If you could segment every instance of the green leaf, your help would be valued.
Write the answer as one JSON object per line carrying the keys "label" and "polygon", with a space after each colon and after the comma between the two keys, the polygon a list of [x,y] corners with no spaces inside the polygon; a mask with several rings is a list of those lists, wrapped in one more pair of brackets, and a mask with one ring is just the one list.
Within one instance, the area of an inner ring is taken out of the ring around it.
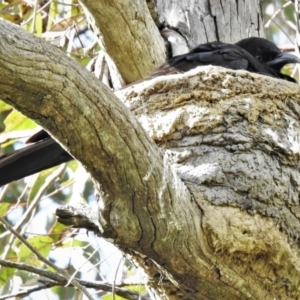
{"label": "green leaf", "polygon": [[79,165],[79,163],[77,161],[73,160],[69,162],[68,163],[68,168],[69,168],[74,172],[78,169]]}
{"label": "green leaf", "polygon": [[[0,286],[7,286],[7,285],[9,281],[15,274],[17,270],[18,269],[6,267],[2,267],[1,269],[0,267]],[[16,262],[17,260],[17,256],[15,251],[11,249],[10,249],[5,258],[7,261]],[[3,253],[5,247],[7,242],[8,242],[9,237],[4,238],[6,239],[2,239],[0,247],[0,253]]]}
{"label": "green leaf", "polygon": [[10,110],[14,109],[8,104],[1,100],[0,101],[0,110],[1,112],[9,110]]}
{"label": "green leaf", "polygon": [[119,300],[123,300],[126,299],[117,295],[113,295],[115,296],[114,298],[112,293],[110,293],[100,298],[103,300],[114,300],[112,299]]}
{"label": "green leaf", "polygon": [[[37,250],[43,257],[47,257],[52,247],[53,239],[47,236],[36,236],[27,239],[27,242]],[[18,256],[20,262],[25,262],[31,265],[35,265],[36,266],[40,264],[40,263],[37,258],[32,252],[26,245],[22,244],[19,249]]]}
{"label": "green leaf", "polygon": [[29,32],[34,32],[35,35],[41,37],[43,29],[42,28],[42,17],[41,13],[37,13],[35,17],[35,28],[33,31],[33,17],[34,19],[33,12],[34,14],[33,10],[27,17],[26,20],[29,20],[31,17],[31,20],[27,22],[26,21],[24,25],[22,25],[22,28]]}
{"label": "green leaf", "polygon": [[0,286],[5,286],[9,280],[13,277],[15,270],[14,268],[2,267],[0,270]]}
{"label": "green leaf", "polygon": [[6,216],[7,212],[9,209],[11,205],[10,203],[0,203],[0,217],[2,217]]}
{"label": "green leaf", "polygon": [[15,110],[13,110],[8,116],[5,120],[4,123],[6,126],[5,132],[16,131],[18,131],[28,129],[32,129],[36,127],[37,125],[34,121],[25,116],[19,112]]}
{"label": "green leaf", "polygon": [[137,285],[131,285],[126,287],[126,289],[137,292],[141,294],[143,294],[147,292],[147,290],[144,284],[139,285],[139,284]]}
{"label": "green leaf", "polygon": [[59,3],[55,1],[52,1],[49,8],[49,15],[47,19],[48,21],[47,20],[46,32],[48,32],[53,25],[54,21],[59,15]]}
{"label": "green leaf", "polygon": [[[62,240],[66,233],[69,229],[69,227],[58,222],[55,222],[55,223],[52,227],[49,232],[49,236],[50,234],[52,238],[54,243],[56,243],[61,240]],[[56,246],[57,248],[57,245]]]}

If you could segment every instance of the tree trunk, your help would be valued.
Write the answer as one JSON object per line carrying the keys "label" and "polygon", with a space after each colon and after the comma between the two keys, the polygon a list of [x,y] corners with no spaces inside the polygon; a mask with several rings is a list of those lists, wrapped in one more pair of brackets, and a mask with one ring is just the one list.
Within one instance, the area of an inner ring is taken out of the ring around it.
{"label": "tree trunk", "polygon": [[256,36],[265,37],[264,32],[262,18],[262,10],[260,1],[210,0],[201,1],[201,5],[197,0],[181,1],[171,0],[173,1],[156,0],[157,14],[156,19],[159,25],[163,24],[177,30],[186,40],[190,49],[201,43],[211,42],[216,40],[230,43],[234,43],[245,37],[252,36]]}
{"label": "tree trunk", "polygon": [[[199,221],[190,215],[190,225],[198,222],[197,235],[178,220],[176,238],[166,243],[162,241],[165,250],[170,247],[165,254],[170,259],[164,266],[184,291],[190,288],[188,295],[193,299],[298,299],[300,290],[298,280],[300,267],[299,258],[298,233],[300,229],[299,201],[300,175],[299,171],[300,137],[299,117],[300,113],[300,90],[298,85],[279,80],[242,71],[236,72],[215,67],[201,67],[186,74],[170,76],[165,80],[159,79],[119,92],[119,95],[130,108],[150,135],[165,152],[177,173],[186,185],[198,207]],[[171,260],[177,250],[190,267],[185,269],[181,274],[178,270],[178,260]],[[190,204],[184,203],[183,211]],[[177,295],[174,299],[183,299]],[[166,228],[166,236],[170,228]]]}
{"label": "tree trunk", "polygon": [[88,72],[60,52],[17,27],[1,21],[0,53],[5,54],[0,61],[0,97],[37,121],[52,133],[85,167],[94,179],[99,195],[99,231],[139,262],[150,276],[150,283],[163,298],[176,299],[297,299],[299,292],[298,279],[299,275],[297,235],[299,223],[298,216],[299,182],[299,87],[294,84],[242,71],[237,72],[215,67],[203,67],[188,73],[153,79],[117,93],[137,117],[144,128],[162,149],[161,153],[122,104]]}
{"label": "tree trunk", "polygon": [[[244,2],[232,0],[228,1],[213,0],[209,1],[172,1],[154,0],[140,1],[114,1],[112,6],[111,1],[97,1],[86,0],[82,1],[88,10],[87,13],[89,22],[98,36],[100,43],[111,59],[108,59],[115,89],[143,78],[165,61],[166,50],[163,45],[163,41],[154,23],[161,29],[161,34],[171,44],[171,56],[182,54],[193,48],[198,44],[220,40],[224,42],[232,43],[249,36],[259,36],[264,37],[261,6],[259,1]],[[148,6],[148,11],[145,2]]]}
{"label": "tree trunk", "polygon": [[[117,98],[88,72],[57,50],[10,24],[0,20],[0,98],[34,119],[52,134],[90,173],[99,196],[99,217],[96,221],[97,233],[110,239],[141,265],[149,275],[149,282],[162,297],[168,299],[299,299],[299,248],[298,244],[299,218],[299,145],[300,133],[299,124],[300,110],[299,87],[294,84],[242,71],[237,72],[215,67],[203,67],[185,74],[159,78],[119,91],[118,95],[138,119],[144,130],[135,118]],[[157,24],[175,27],[190,48],[201,42],[216,40],[234,42],[245,36],[263,36],[260,7],[257,2],[223,1],[207,1],[198,5],[192,1],[172,1],[165,7],[165,1],[157,0],[157,10],[151,9],[152,16]],[[105,26],[106,20],[99,18],[98,23],[105,46],[126,82],[132,82],[152,70],[162,59],[164,51],[160,43],[152,56],[144,51],[161,39],[156,36],[128,60],[129,48],[124,43],[133,43],[133,34],[121,39],[123,32]],[[109,15],[116,28],[120,28],[119,13]],[[135,65],[132,78],[127,74],[126,67],[134,59]],[[94,13],[93,3],[84,0],[85,5]],[[137,65],[143,59],[147,60],[141,71]],[[135,33],[140,28],[127,26]],[[146,24],[153,22],[143,15]],[[106,9],[114,9],[102,1]],[[148,8],[155,2],[148,1]],[[139,13],[128,16],[143,16]],[[154,140],[161,150],[153,142],[149,136]],[[117,12],[123,9],[117,6]]]}

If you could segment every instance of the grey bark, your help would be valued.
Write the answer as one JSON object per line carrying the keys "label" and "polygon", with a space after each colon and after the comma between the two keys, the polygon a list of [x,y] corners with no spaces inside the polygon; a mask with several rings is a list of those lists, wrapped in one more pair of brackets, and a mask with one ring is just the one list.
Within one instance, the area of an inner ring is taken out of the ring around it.
{"label": "grey bark", "polygon": [[190,49],[199,44],[219,40],[223,42],[233,43],[243,38],[250,36],[257,36],[264,37],[262,17],[262,10],[259,1],[212,0],[199,1],[195,0],[181,1],[171,0],[173,1],[156,0],[157,10],[154,19],[157,20],[157,24],[163,24],[177,29],[186,40]]}

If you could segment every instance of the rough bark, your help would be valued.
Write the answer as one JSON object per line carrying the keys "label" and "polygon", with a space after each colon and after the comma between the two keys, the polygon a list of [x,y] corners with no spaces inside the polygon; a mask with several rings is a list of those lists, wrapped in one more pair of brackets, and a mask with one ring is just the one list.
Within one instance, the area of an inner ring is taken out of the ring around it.
{"label": "rough bark", "polygon": [[[0,97],[37,121],[54,135],[85,167],[96,182],[96,187],[100,195],[99,206],[99,229],[103,236],[108,237],[137,260],[151,276],[152,284],[160,293],[174,299],[297,299],[299,293],[298,206],[300,178],[299,173],[299,141],[300,91],[297,85],[263,76],[211,67],[201,68],[185,74],[159,78],[122,91],[125,104],[129,106],[148,133],[164,151],[163,155],[123,105],[87,71],[44,42],[33,37],[15,26],[0,20]],[[185,185],[169,167],[170,161]]]}
{"label": "rough bark", "polygon": [[[223,289],[218,283],[215,291],[203,282],[201,277],[189,284],[195,286],[193,299],[299,299],[299,233],[300,219],[299,208],[300,174],[299,156],[300,152],[300,95],[299,85],[242,71],[237,72],[213,67],[201,67],[184,75],[175,75],[154,80],[141,86],[131,87],[118,93],[132,110],[151,137],[164,149],[180,177],[188,187],[198,205],[201,213],[199,228],[201,232],[195,239],[187,238],[191,244],[189,253],[180,252],[187,260],[193,251],[192,245],[200,243],[201,250],[198,254],[208,265],[219,281],[226,284],[236,291],[236,294]],[[189,266],[203,273],[203,268],[195,262]],[[172,261],[171,265],[175,268],[176,262]]]}
{"label": "rough bark", "polygon": [[182,54],[199,44],[219,40],[226,42],[236,42],[241,39],[250,36],[264,36],[261,7],[258,1],[237,1],[233,0],[227,1],[212,0],[200,1],[136,1],[97,1],[83,0],[82,2],[86,7],[89,22],[100,39],[103,48],[112,60],[107,58],[110,68],[114,88],[136,81],[144,77],[165,61],[166,57],[166,50],[158,30],[155,25],[166,29],[161,33],[171,46],[171,56]]}
{"label": "rough bark", "polygon": [[250,36],[257,36],[264,37],[261,7],[259,1],[212,0],[200,1],[193,0],[185,1],[172,1],[156,0],[156,14],[152,11],[152,15],[157,24],[163,24],[177,29],[186,40],[190,49],[194,47],[198,44],[218,40],[229,43],[236,42],[241,39]]}
{"label": "rough bark", "polygon": [[103,48],[113,61],[109,64],[114,64],[120,73],[126,85],[127,84],[136,81],[144,77],[164,62],[166,57],[163,40],[150,15],[145,1],[131,0],[119,0],[115,1],[105,0],[100,1],[84,0],[82,2],[88,10],[89,21],[93,26],[95,32],[99,37]]}
{"label": "rough bark", "polygon": [[[179,230],[175,218],[188,222],[188,216],[194,216],[195,220],[199,218],[196,203],[192,201],[189,192],[174,172],[170,170],[167,163],[153,142],[122,103],[88,71],[45,42],[4,21],[0,21],[0,97],[43,126],[77,159],[81,162],[96,182],[95,186],[101,196],[99,203],[99,226],[104,236],[113,239],[115,243],[156,258],[160,261],[154,245],[156,240],[164,240],[166,224],[170,221],[169,236],[173,239],[172,232]],[[182,203],[192,202],[187,211],[182,211]],[[170,216],[170,209],[165,210],[171,203],[177,213]],[[183,269],[186,264],[177,252],[178,264],[181,260]],[[159,245],[157,252],[163,251],[163,247]],[[191,230],[197,234],[197,227]],[[157,227],[156,221],[162,226]]]}
{"label": "rough bark", "polygon": [[[124,208],[131,208],[136,198],[140,198],[146,202],[142,207],[148,206],[147,201],[157,201],[156,197],[161,198],[172,198],[170,195],[179,188],[181,192],[177,195],[184,198],[189,196],[185,188],[171,171],[166,169],[162,156],[153,142],[126,108],[114,95],[90,73],[81,66],[68,58],[45,42],[26,33],[21,29],[1,20],[0,65],[0,98],[9,103],[39,123],[53,135],[75,157],[82,163],[96,181],[101,182],[101,193],[106,195],[109,199]],[[127,233],[131,233],[130,227],[136,228],[140,223],[136,215],[132,211],[127,221],[119,223],[120,217],[109,211],[114,224],[111,228],[111,235],[118,236],[114,232],[113,227],[126,226]],[[142,240],[144,235],[141,228],[140,234],[134,233],[132,237],[127,236],[128,244],[132,238],[135,242],[137,237],[141,244],[150,242]],[[150,214],[145,210],[145,218],[150,218]],[[167,186],[169,182],[173,183],[171,187]],[[154,234],[153,225],[150,230]],[[156,204],[152,209],[157,210]],[[25,58],[20,61],[19,57]]]}

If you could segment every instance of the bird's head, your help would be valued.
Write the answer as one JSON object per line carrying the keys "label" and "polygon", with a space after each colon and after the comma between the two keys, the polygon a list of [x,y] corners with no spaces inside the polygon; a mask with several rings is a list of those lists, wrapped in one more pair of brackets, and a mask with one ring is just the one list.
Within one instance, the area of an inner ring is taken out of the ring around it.
{"label": "bird's head", "polygon": [[279,72],[286,64],[293,63],[300,63],[300,59],[294,55],[286,53],[282,53],[282,52],[275,44],[271,42],[266,39],[257,37],[251,37],[242,40],[235,44],[237,45],[250,53],[254,57],[262,63],[266,64]]}

